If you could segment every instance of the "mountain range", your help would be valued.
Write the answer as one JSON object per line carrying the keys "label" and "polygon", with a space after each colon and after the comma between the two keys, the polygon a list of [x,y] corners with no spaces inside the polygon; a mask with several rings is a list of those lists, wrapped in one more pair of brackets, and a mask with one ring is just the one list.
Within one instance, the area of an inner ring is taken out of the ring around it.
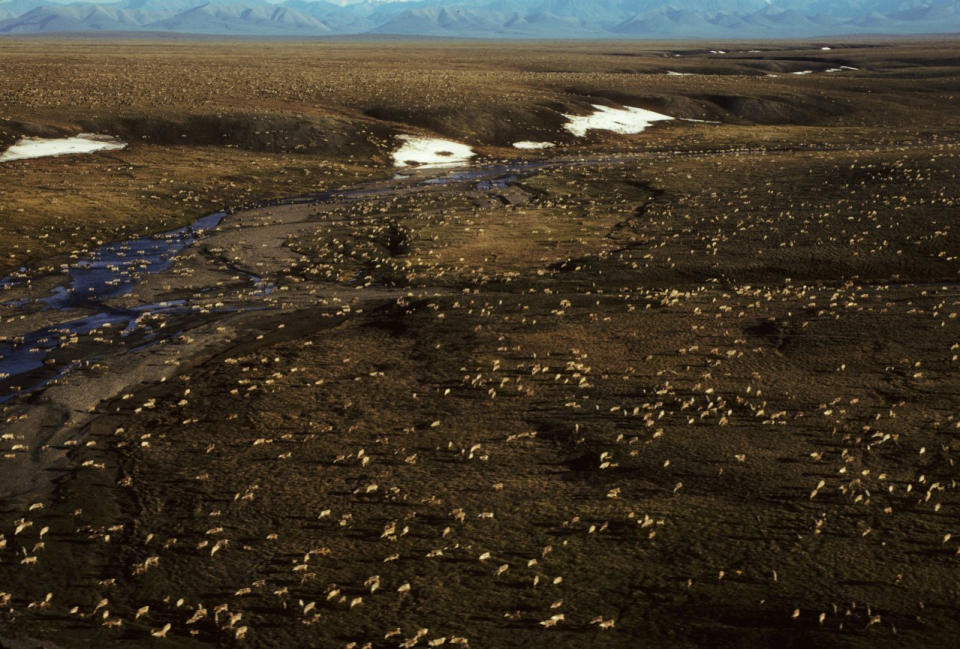
{"label": "mountain range", "polygon": [[322,36],[363,34],[471,38],[773,38],[868,34],[939,34],[960,32],[960,0],[414,0],[408,1],[366,0],[283,0],[274,4],[265,0],[224,0],[212,3],[193,0],[122,0],[98,3],[84,2],[65,3],[52,0],[0,0],[0,34],[90,33],[95,32],[160,32],[230,36]]}

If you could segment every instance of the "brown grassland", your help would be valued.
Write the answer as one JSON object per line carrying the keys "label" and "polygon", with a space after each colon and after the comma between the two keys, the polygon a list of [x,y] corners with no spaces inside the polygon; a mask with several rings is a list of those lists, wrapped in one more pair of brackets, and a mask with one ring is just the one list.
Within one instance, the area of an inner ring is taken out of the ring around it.
{"label": "brown grassland", "polygon": [[[0,163],[0,273],[23,270],[0,304],[0,341],[16,345],[33,331],[107,309],[113,314],[163,300],[186,308],[140,315],[123,335],[107,326],[64,339],[34,374],[0,379],[1,399],[34,378],[53,381],[0,403],[0,647],[477,647],[825,648],[954,647],[960,630],[960,231],[960,45],[943,41],[760,43],[710,45],[657,43],[273,42],[36,40],[0,39],[0,150],[22,137],[107,132],[130,143],[123,151]],[[220,208],[231,211],[222,224],[128,294],[59,313],[34,300],[64,279],[58,268],[103,243],[172,229]],[[395,176],[390,156],[400,133],[435,134],[474,146],[476,175],[434,184]],[[579,141],[563,130],[563,113],[584,113],[595,104],[639,106],[681,118],[630,136],[594,131]],[[548,151],[517,151],[517,140],[558,142]],[[355,185],[365,193],[319,195]]]}

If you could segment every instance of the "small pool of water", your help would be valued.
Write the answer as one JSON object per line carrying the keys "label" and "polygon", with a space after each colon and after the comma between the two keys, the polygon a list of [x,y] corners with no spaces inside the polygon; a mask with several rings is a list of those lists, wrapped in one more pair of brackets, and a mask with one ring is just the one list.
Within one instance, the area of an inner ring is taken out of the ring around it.
{"label": "small pool of water", "polygon": [[[58,286],[46,296],[21,300],[4,305],[11,308],[26,306],[34,301],[46,309],[64,310],[87,309],[94,311],[90,315],[40,329],[14,339],[0,340],[0,384],[7,384],[0,396],[0,403],[26,390],[37,388],[38,384],[11,386],[9,380],[18,376],[41,370],[52,352],[75,341],[80,337],[102,329],[120,333],[123,338],[136,331],[144,341],[154,340],[160,335],[141,323],[144,315],[179,312],[189,308],[183,300],[139,305],[125,310],[104,306],[104,301],[129,293],[144,276],[162,271],[169,267],[178,253],[195,242],[204,232],[217,226],[226,214],[218,212],[203,217],[188,226],[157,235],[108,244],[96,249],[86,257],[64,268],[69,281]],[[56,368],[54,375],[62,375],[68,368]],[[45,384],[52,377],[44,377],[39,385]]]}
{"label": "small pool of water", "polygon": [[66,268],[70,280],[70,284],[58,286],[49,296],[40,299],[46,306],[58,309],[71,308],[80,308],[97,304],[105,300],[121,296],[131,291],[143,276],[164,270],[170,266],[175,255],[192,244],[205,231],[216,227],[225,216],[225,212],[218,212],[200,218],[191,225],[155,236],[108,244],[94,251],[87,257]]}

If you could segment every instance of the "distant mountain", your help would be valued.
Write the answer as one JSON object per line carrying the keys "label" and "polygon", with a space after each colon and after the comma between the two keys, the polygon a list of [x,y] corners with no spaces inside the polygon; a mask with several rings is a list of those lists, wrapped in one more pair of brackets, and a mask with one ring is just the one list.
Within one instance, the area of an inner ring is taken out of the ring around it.
{"label": "distant mountain", "polygon": [[[126,9],[139,10],[143,10],[162,13],[168,16],[195,8],[203,2],[196,0],[127,0],[123,2],[111,3],[111,5]],[[244,6],[260,6],[268,3],[257,0],[253,0],[243,3]],[[31,1],[29,0],[19,0],[22,1]],[[35,2],[40,0],[31,0]]]}
{"label": "distant mountain", "polygon": [[590,36],[601,37],[605,35],[605,30],[597,24],[575,16],[559,15],[547,12],[539,12],[523,16],[516,14],[503,26],[519,36],[550,38],[582,38]]}
{"label": "distant mountain", "polygon": [[43,33],[66,32],[107,31],[125,30],[125,26],[111,16],[109,12],[99,7],[74,5],[66,7],[38,7],[18,17],[0,23],[0,30],[11,33]]}
{"label": "distant mountain", "polygon": [[18,16],[38,7],[46,5],[46,3],[35,0],[8,0],[4,1],[0,0],[0,11],[4,11],[13,16]]}
{"label": "distant mountain", "polygon": [[282,6],[265,6],[253,7],[204,4],[159,21],[143,24],[141,28],[153,31],[169,31],[173,32],[221,35],[296,34],[328,34],[333,31],[319,19]]}
{"label": "distant mountain", "polygon": [[369,31],[374,33],[407,35],[446,36],[468,32],[477,35],[495,34],[502,30],[504,19],[502,15],[495,12],[474,11],[466,8],[428,8],[407,10]]}
{"label": "distant mountain", "polygon": [[600,37],[606,32],[599,26],[576,16],[562,16],[543,11],[530,13],[510,12],[441,7],[415,9],[402,12],[381,25],[372,29],[371,33],[403,35],[418,35],[459,37],[468,34],[475,37],[571,38],[591,36]]}
{"label": "distant mountain", "polygon": [[193,0],[119,0],[102,4],[78,2],[69,4],[55,0],[0,0],[0,34],[144,31],[223,35],[271,36],[278,35],[321,36],[339,34],[369,34],[471,38],[759,38],[827,36],[833,34],[879,33],[960,33],[960,0],[420,0],[391,2],[380,0],[284,0],[274,4],[265,0],[222,0],[221,5]]}

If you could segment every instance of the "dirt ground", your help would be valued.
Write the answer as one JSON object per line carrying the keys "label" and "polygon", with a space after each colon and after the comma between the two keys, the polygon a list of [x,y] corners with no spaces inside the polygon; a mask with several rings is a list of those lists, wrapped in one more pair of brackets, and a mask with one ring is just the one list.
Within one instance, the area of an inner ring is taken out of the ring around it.
{"label": "dirt ground", "polygon": [[[91,244],[174,227],[218,206],[239,208],[164,269],[103,306],[115,310],[181,299],[190,311],[144,317],[131,338],[103,326],[51,352],[44,371],[61,372],[49,385],[0,403],[0,647],[479,647],[953,648],[960,628],[960,518],[956,458],[960,450],[960,235],[956,230],[960,180],[957,47],[931,42],[815,44],[744,44],[721,56],[677,44],[249,44],[2,40],[0,44],[0,101],[7,140],[42,130],[111,132],[132,143],[121,152],[0,165],[0,240],[8,267],[28,267],[0,308],[0,334],[8,341],[62,317],[26,301],[61,281],[53,268]],[[388,155],[398,133],[450,136],[477,147],[476,176],[392,178]],[[624,103],[717,123],[671,121],[634,136],[593,133],[581,142],[560,134],[561,115],[594,103]],[[362,192],[238,209],[264,199],[354,185]],[[523,154],[506,146],[517,139],[557,140],[557,149]],[[182,67],[190,85],[149,84]],[[507,159],[545,159],[545,166],[492,168]],[[170,332],[141,348],[137,335],[148,328]],[[270,142],[244,119],[271,124]],[[25,379],[0,380],[0,399]],[[341,137],[334,145],[315,138],[329,129]],[[860,70],[827,74],[840,63]]]}

